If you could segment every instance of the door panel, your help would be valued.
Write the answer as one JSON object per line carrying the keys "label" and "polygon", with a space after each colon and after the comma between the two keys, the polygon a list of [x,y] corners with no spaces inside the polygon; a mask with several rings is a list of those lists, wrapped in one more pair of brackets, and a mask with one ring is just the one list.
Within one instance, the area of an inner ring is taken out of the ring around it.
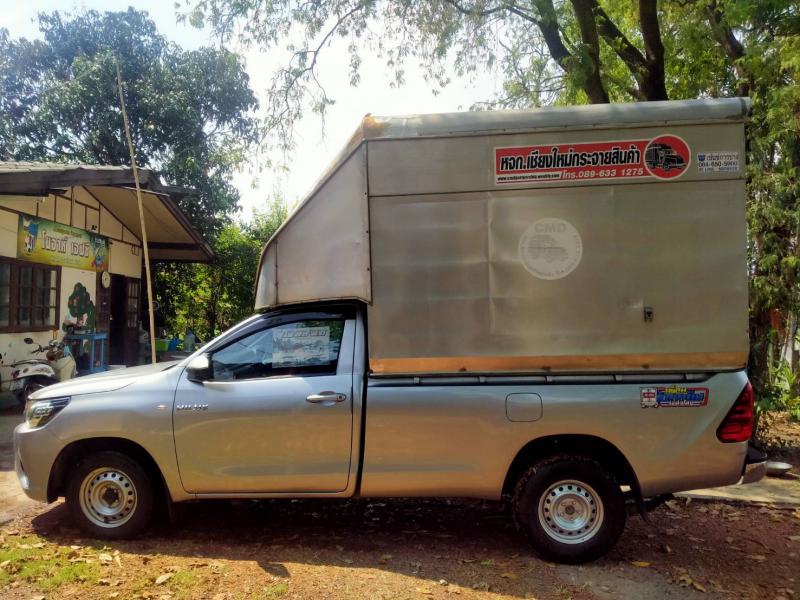
{"label": "door panel", "polygon": [[[349,477],[352,435],[352,360],[344,358],[352,356],[355,333],[355,320],[345,320],[340,342],[336,349],[340,357],[332,374],[310,374],[294,373],[260,378],[217,380],[198,383],[188,381],[184,372],[177,388],[173,416],[176,449],[182,482],[186,491],[194,493],[226,493],[337,492],[346,489]],[[316,397],[325,392],[334,392],[343,396],[320,400]]]}

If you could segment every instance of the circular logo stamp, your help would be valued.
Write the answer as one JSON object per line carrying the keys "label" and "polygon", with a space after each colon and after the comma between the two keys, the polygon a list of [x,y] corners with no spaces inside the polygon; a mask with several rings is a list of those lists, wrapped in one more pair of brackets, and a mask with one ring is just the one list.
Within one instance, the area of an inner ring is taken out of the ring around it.
{"label": "circular logo stamp", "polygon": [[648,144],[645,151],[645,165],[649,173],[655,177],[662,179],[673,179],[681,176],[688,169],[691,159],[689,147],[684,140],[677,136],[671,135],[662,135],[651,140]]}
{"label": "circular logo stamp", "polygon": [[577,230],[568,222],[558,218],[543,218],[530,225],[520,238],[518,250],[520,260],[527,271],[538,278],[546,280],[556,280],[567,276],[579,265],[582,255],[582,239]]}

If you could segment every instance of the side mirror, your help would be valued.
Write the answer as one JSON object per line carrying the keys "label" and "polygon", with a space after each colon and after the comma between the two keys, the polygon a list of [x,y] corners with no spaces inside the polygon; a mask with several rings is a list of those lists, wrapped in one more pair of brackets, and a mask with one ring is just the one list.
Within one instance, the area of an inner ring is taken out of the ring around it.
{"label": "side mirror", "polygon": [[211,367],[208,354],[204,354],[194,358],[187,366],[185,370],[187,375],[187,379],[192,382],[199,383],[211,379]]}
{"label": "side mirror", "polygon": [[33,339],[29,337],[25,337],[23,341],[24,341],[24,343],[31,345],[35,343]]}

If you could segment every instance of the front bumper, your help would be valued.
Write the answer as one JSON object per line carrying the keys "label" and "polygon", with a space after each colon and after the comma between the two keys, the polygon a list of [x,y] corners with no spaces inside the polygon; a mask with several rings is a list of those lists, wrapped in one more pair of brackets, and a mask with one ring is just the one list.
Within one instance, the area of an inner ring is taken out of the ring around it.
{"label": "front bumper", "polygon": [[44,502],[48,502],[48,488],[50,473],[55,460],[62,448],[62,444],[46,427],[36,428],[30,428],[25,422],[14,428],[14,455],[15,469],[20,485],[24,492],[29,498]]}
{"label": "front bumper", "polygon": [[767,468],[766,470],[767,456],[764,452],[749,446],[746,456],[741,479],[739,484],[746,484],[758,482],[766,476]]}

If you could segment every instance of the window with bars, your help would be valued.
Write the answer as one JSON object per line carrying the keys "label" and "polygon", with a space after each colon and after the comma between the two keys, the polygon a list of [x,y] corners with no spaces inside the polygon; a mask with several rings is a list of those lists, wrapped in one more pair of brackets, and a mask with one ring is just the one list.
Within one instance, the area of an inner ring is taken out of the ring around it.
{"label": "window with bars", "polygon": [[140,293],[140,281],[128,279],[127,296],[127,328],[138,328],[139,297]]}
{"label": "window with bars", "polygon": [[59,284],[60,268],[8,259],[0,259],[0,332],[48,331],[56,328],[59,309]]}

